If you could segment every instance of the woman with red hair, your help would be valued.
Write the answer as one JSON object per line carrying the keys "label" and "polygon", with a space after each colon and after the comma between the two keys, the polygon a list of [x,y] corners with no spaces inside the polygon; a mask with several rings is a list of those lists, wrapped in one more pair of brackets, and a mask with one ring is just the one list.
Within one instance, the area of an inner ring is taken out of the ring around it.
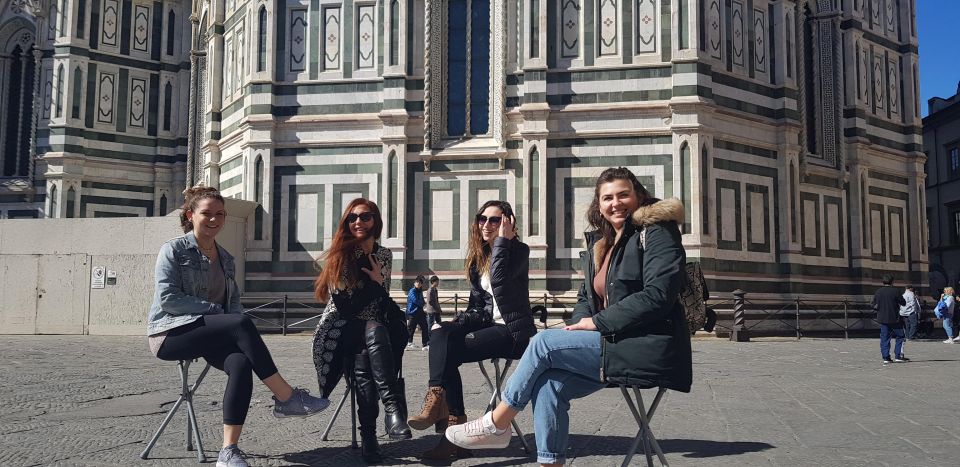
{"label": "woman with red hair", "polygon": [[377,243],[384,225],[378,206],[370,200],[359,198],[350,202],[340,220],[330,246],[322,255],[323,267],[315,282],[315,295],[318,301],[326,304],[315,333],[313,354],[321,393],[327,398],[342,376],[344,359],[352,359],[357,384],[358,418],[360,426],[363,458],[368,464],[382,461],[376,435],[376,420],[379,414],[377,399],[383,401],[385,414],[385,430],[391,439],[409,439],[411,435],[406,419],[406,402],[398,376],[407,339],[403,313],[388,295],[393,253]]}

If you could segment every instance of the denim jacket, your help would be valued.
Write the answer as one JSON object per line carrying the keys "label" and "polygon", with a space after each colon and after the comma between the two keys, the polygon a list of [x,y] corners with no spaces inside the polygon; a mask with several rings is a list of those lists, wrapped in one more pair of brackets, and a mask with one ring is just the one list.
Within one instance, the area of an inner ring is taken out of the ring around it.
{"label": "denim jacket", "polygon": [[169,240],[161,247],[155,269],[156,285],[154,299],[149,313],[147,336],[170,330],[195,321],[205,314],[242,313],[239,290],[235,281],[235,265],[233,257],[222,247],[218,245],[218,254],[225,276],[227,287],[225,298],[226,310],[219,304],[208,301],[209,293],[206,281],[211,264],[200,252],[194,233],[190,232],[182,236]]}

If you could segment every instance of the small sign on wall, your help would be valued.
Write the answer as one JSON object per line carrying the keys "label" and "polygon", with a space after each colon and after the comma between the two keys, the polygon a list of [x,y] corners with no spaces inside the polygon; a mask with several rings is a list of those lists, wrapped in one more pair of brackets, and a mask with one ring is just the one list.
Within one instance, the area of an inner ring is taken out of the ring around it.
{"label": "small sign on wall", "polygon": [[106,272],[104,267],[100,266],[95,266],[92,268],[91,283],[91,289],[103,289],[105,285],[105,280]]}
{"label": "small sign on wall", "polygon": [[117,272],[113,270],[107,270],[106,275],[106,281],[107,285],[116,285],[117,281]]}

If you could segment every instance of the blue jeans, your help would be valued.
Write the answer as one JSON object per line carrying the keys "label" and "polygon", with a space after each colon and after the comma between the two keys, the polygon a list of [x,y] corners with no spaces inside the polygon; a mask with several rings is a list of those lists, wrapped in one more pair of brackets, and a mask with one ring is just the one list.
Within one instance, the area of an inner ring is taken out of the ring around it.
{"label": "blue jeans", "polygon": [[895,350],[895,356],[900,357],[903,355],[902,350],[904,339],[904,329],[902,325],[894,324],[880,324],[880,345],[882,357],[884,360],[890,359],[890,340],[892,337],[896,337]]}
{"label": "blue jeans", "polygon": [[538,462],[543,464],[564,463],[569,431],[569,409],[571,400],[584,397],[606,387],[600,380],[601,356],[601,335],[594,331],[568,331],[557,329],[540,331],[530,342],[511,377],[507,381],[502,393],[503,401],[512,408],[519,411],[532,401]]}
{"label": "blue jeans", "polygon": [[905,337],[909,340],[915,340],[918,329],[918,313],[914,312],[904,317],[905,329]]}
{"label": "blue jeans", "polygon": [[942,323],[943,327],[946,332],[948,339],[952,339],[954,337],[953,326],[953,317],[944,316]]}

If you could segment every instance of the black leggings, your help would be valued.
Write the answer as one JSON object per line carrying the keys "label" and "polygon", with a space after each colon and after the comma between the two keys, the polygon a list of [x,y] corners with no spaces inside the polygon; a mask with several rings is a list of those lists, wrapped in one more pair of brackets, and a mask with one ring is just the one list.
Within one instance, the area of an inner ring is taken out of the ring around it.
{"label": "black leggings", "polygon": [[457,322],[446,322],[431,333],[429,357],[430,386],[440,386],[445,388],[449,413],[458,416],[465,415],[462,382],[458,368],[462,363],[475,362],[487,359],[508,357],[514,343],[511,333],[505,325],[495,324],[479,329],[470,329]]}
{"label": "black leggings", "polygon": [[178,327],[169,331],[158,353],[160,359],[173,361],[194,359],[202,357],[212,366],[227,373],[228,379],[223,398],[223,424],[228,425],[244,425],[251,398],[253,385],[251,372],[255,373],[262,380],[278,373],[269,351],[252,321],[248,316],[239,314],[218,314],[204,316],[192,323]]}

